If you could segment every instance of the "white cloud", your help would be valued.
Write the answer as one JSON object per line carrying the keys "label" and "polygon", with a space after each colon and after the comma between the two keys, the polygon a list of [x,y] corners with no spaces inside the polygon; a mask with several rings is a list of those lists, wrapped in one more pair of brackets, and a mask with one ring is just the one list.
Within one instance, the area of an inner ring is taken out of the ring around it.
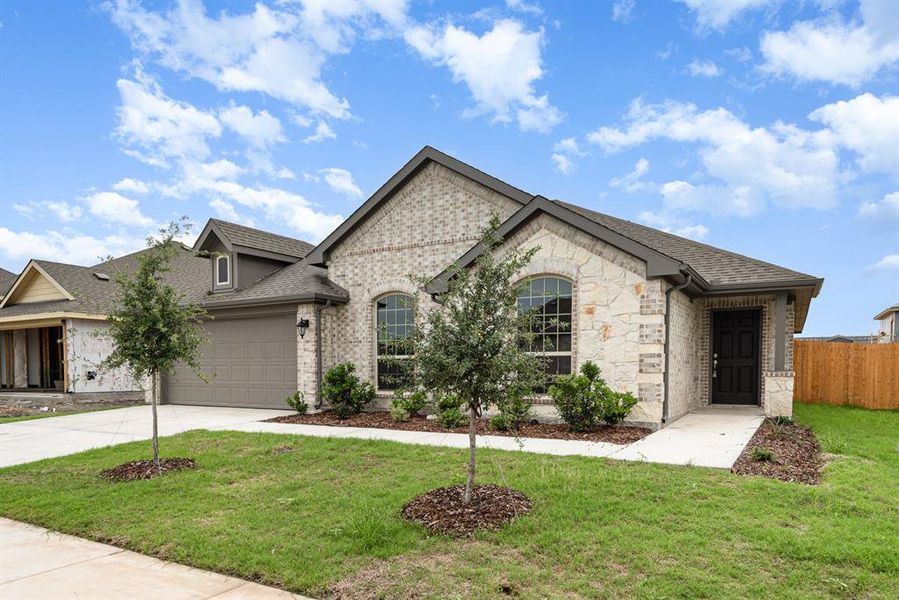
{"label": "white cloud", "polygon": [[219,116],[222,122],[230,128],[248,140],[250,144],[259,148],[264,148],[279,142],[286,141],[282,129],[280,121],[265,110],[254,114],[251,108],[244,106],[237,106],[232,103],[228,108],[220,111]]}
{"label": "white cloud", "polygon": [[101,219],[112,223],[130,226],[148,226],[154,224],[151,219],[142,214],[137,201],[123,196],[116,192],[97,192],[85,198],[86,203],[91,214]]}
{"label": "white cloud", "polygon": [[797,22],[787,31],[764,32],[759,46],[766,61],[762,66],[762,70],[777,76],[791,76],[801,80],[820,81],[857,87],[883,70],[899,61],[899,11],[892,2],[877,0],[861,0],[860,19],[848,22],[833,16],[818,20]]}
{"label": "white cloud", "polygon": [[724,214],[750,215],[761,210],[769,201],[780,206],[826,208],[835,206],[839,159],[831,133],[827,130],[812,132],[778,121],[770,127],[753,128],[722,107],[700,112],[695,105],[671,101],[650,106],[638,99],[631,103],[623,127],[601,127],[588,135],[587,139],[609,153],[641,145],[652,140],[663,139],[699,145],[698,154],[705,171],[702,176],[717,180],[712,184],[672,181],[662,186],[661,191],[668,206]]}
{"label": "white cloud", "polygon": [[211,113],[203,111],[185,102],[176,101],[166,96],[156,82],[138,72],[138,81],[119,79],[117,85],[123,102],[118,111],[119,122],[116,133],[125,144],[141,146],[142,150],[133,150],[133,156],[156,166],[166,165],[171,158],[184,158],[203,159],[211,153],[206,141],[208,137],[217,138],[221,133],[221,126],[217,118]]}
{"label": "white cloud", "polygon": [[554,145],[553,152],[550,159],[555,163],[556,170],[565,175],[570,174],[575,168],[574,158],[582,158],[586,154],[580,148],[577,141],[574,137],[568,137],[561,140]]}
{"label": "white cloud", "polygon": [[357,186],[350,171],[340,168],[325,168],[318,171],[321,175],[328,186],[334,191],[352,198],[362,198],[363,194],[362,190]]}
{"label": "white cloud", "polygon": [[689,9],[695,13],[698,29],[703,30],[710,29],[723,30],[733,21],[745,12],[774,4],[776,0],[681,0]]}
{"label": "white cloud", "polygon": [[81,218],[83,214],[81,207],[64,202],[47,202],[45,205],[47,209],[55,215],[61,221],[65,222],[77,220]]}
{"label": "white cloud", "polygon": [[133,47],[142,54],[173,70],[207,81],[223,91],[260,92],[315,112],[337,118],[350,118],[349,102],[331,92],[322,80],[322,71],[329,56],[349,52],[358,28],[374,39],[403,27],[405,22],[405,2],[368,0],[332,2],[309,2],[302,4],[279,3],[277,10],[258,2],[251,13],[231,14],[223,10],[211,19],[198,0],[182,0],[163,13],[147,10],[133,0],[119,0],[105,5],[114,23],[127,34]]}
{"label": "white cloud", "polygon": [[887,255],[885,256],[875,263],[866,268],[866,272],[875,272],[899,270],[899,253]]}
{"label": "white cloud", "polygon": [[698,240],[704,239],[708,235],[708,230],[704,225],[698,224],[690,224],[668,213],[658,213],[650,211],[643,211],[638,215],[638,219],[642,222],[657,229],[683,237]]}
{"label": "white cloud", "polygon": [[405,30],[405,40],[425,59],[435,64],[447,66],[455,82],[465,82],[475,102],[475,107],[465,112],[467,116],[489,115],[494,122],[508,123],[516,120],[520,129],[527,131],[547,132],[562,120],[562,114],[550,103],[547,95],[538,95],[534,88],[534,83],[543,77],[542,58],[543,31],[526,32],[520,22],[510,19],[495,21],[491,30],[481,36],[449,23],[442,28],[418,25]]}
{"label": "white cloud", "polygon": [[722,72],[714,62],[710,60],[703,60],[695,59],[686,66],[687,73],[694,77],[713,78],[720,76]]}
{"label": "white cloud", "polygon": [[147,194],[150,190],[150,186],[145,182],[129,178],[124,178],[113,184],[112,187],[115,191],[136,193],[141,194]]}
{"label": "white cloud", "polygon": [[616,0],[612,6],[612,20],[616,22],[626,23],[630,21],[632,18],[633,11],[635,7],[635,0]]}
{"label": "white cloud", "polygon": [[866,202],[860,206],[858,213],[860,217],[868,221],[877,229],[884,229],[895,232],[899,232],[899,191],[885,195],[880,201]]}
{"label": "white cloud", "polygon": [[748,48],[744,46],[727,49],[724,54],[738,62],[747,62],[753,59],[752,51]]}
{"label": "white cloud", "polygon": [[544,13],[543,9],[535,3],[528,3],[523,0],[506,0],[506,6],[511,10],[527,13],[537,16],[542,16]]}
{"label": "white cloud", "polygon": [[633,170],[623,176],[610,180],[609,187],[621,189],[628,193],[635,193],[647,190],[652,185],[643,180],[643,176],[650,170],[650,162],[645,158],[640,158],[635,164]]}
{"label": "white cloud", "polygon": [[333,140],[337,138],[336,134],[326,122],[320,121],[317,125],[314,133],[304,138],[303,142],[308,144],[321,142],[328,139]]}
{"label": "white cloud", "polygon": [[236,211],[233,204],[218,198],[211,200],[209,205],[215,212],[217,216],[228,221],[254,227],[255,223],[251,218],[243,216]]}
{"label": "white cloud", "polygon": [[859,166],[866,171],[878,171],[890,174],[899,181],[899,96],[886,96],[879,98],[869,93],[865,93],[847,101],[841,101],[820,107],[809,115],[810,119],[821,123],[829,127],[841,145],[857,153]]}
{"label": "white cloud", "polygon": [[75,264],[89,265],[98,263],[106,256],[118,256],[138,250],[145,246],[145,236],[133,236],[112,235],[100,238],[82,234],[69,230],[57,231],[53,230],[36,233],[24,231],[14,231],[0,226],[0,253],[12,259],[43,259]]}

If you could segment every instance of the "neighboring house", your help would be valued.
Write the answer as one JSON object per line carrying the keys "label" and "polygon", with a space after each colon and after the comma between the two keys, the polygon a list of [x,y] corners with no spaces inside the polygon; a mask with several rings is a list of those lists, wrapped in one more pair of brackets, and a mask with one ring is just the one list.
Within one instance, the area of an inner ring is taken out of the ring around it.
{"label": "neighboring house", "polygon": [[0,299],[2,299],[12,285],[16,278],[16,274],[1,268],[0,269]]}
{"label": "neighboring house", "polygon": [[[318,246],[214,219],[208,222],[191,253],[186,251],[170,275],[190,299],[203,303],[213,316],[202,364],[215,377],[206,385],[184,368],[165,378],[164,399],[173,403],[283,408],[283,398],[299,388],[315,406],[322,372],[338,362],[352,360],[360,374],[378,387],[378,405],[386,406],[392,394],[391,372],[398,345],[389,343],[409,333],[416,320],[406,299],[417,293],[425,310],[446,287],[452,264],[470,265],[478,255],[480,233],[493,214],[500,216],[504,247],[540,247],[530,265],[520,274],[522,307],[539,306],[544,315],[564,325],[548,335],[553,349],[548,355],[548,377],[575,371],[587,359],[597,363],[612,388],[634,392],[640,401],[628,421],[659,427],[707,403],[757,405],[770,414],[792,414],[792,334],[802,332],[811,300],[821,291],[821,279],[569,204],[529,194],[427,146],[423,149]],[[109,267],[69,267],[94,286],[72,294],[43,261],[32,261],[16,282],[7,303],[0,304],[0,328],[60,327],[66,356],[73,341],[68,329],[87,317],[66,312],[95,292],[94,271]],[[38,285],[58,297],[41,299],[25,282],[52,278],[59,285]],[[75,364],[62,369],[65,390],[78,393]],[[53,323],[29,324],[22,311],[46,315]],[[433,278],[425,290],[417,290],[409,274]],[[102,326],[103,310],[98,306],[89,322]],[[54,312],[37,307],[55,302]],[[542,394],[535,403],[550,404]],[[20,341],[33,334],[15,333]]]}
{"label": "neighboring house", "polygon": [[879,325],[879,332],[878,330],[879,341],[884,343],[893,342],[899,342],[899,302],[886,309],[875,316],[874,320],[878,321]]}

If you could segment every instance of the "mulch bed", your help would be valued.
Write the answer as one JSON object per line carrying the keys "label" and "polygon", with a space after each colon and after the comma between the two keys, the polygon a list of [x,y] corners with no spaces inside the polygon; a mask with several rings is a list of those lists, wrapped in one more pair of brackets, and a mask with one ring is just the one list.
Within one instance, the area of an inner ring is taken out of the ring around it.
{"label": "mulch bed", "polygon": [[[822,460],[818,443],[814,433],[808,427],[792,424],[779,425],[771,420],[766,419],[742,452],[732,468],[733,473],[744,475],[759,475],[784,481],[816,485],[821,481]],[[757,446],[771,451],[775,458],[771,461],[761,461],[752,459],[753,450]]]}
{"label": "mulch bed", "polygon": [[469,536],[479,530],[495,530],[516,517],[528,513],[532,506],[531,501],[521,493],[512,489],[490,484],[478,485],[474,486],[470,503],[466,506],[462,502],[466,485],[459,485],[436,489],[416,497],[403,507],[402,514],[405,519],[422,525],[431,532],[456,536]]}
{"label": "mulch bed", "polygon": [[186,469],[192,469],[196,467],[195,461],[190,458],[162,458],[160,462],[161,474],[154,464],[153,460],[132,461],[101,472],[101,476],[109,480],[120,481],[147,480],[168,472]]}
{"label": "mulch bed", "polygon": [[[645,428],[624,426],[601,426],[585,432],[571,432],[565,424],[552,424],[532,422],[521,424],[516,432],[499,431],[488,428],[483,420],[479,424],[479,434],[527,438],[536,438],[570,440],[578,440],[626,445],[634,442],[648,435],[651,431]],[[337,418],[332,412],[276,417],[265,421],[269,422],[347,427],[362,427],[411,431],[468,433],[468,424],[458,428],[450,429],[443,427],[435,420],[419,416],[412,417],[407,421],[394,421],[387,411],[361,413],[342,420]]]}

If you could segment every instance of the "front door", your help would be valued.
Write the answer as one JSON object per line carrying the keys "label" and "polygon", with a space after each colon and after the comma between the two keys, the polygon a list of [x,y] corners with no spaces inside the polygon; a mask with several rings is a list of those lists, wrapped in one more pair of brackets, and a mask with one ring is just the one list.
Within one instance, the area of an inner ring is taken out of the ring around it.
{"label": "front door", "polygon": [[734,311],[713,311],[712,336],[712,404],[742,404],[759,405],[760,365],[760,310],[744,310]]}

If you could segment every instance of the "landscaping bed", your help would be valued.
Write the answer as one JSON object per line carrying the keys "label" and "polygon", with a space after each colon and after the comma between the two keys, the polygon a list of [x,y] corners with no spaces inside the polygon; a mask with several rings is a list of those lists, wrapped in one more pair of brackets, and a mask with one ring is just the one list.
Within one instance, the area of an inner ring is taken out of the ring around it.
{"label": "landscaping bed", "polygon": [[758,429],[733,466],[732,472],[743,475],[759,475],[784,481],[814,485],[820,483],[822,463],[819,445],[814,433],[810,428],[792,423],[779,423],[771,419],[766,419]]}
{"label": "landscaping bed", "polygon": [[[652,432],[648,429],[639,427],[619,426],[600,426],[584,432],[572,432],[566,425],[531,422],[521,424],[516,432],[502,431],[489,428],[484,421],[480,421],[478,428],[479,434],[515,437],[591,441],[626,445],[642,439]],[[406,421],[396,421],[386,412],[365,412],[353,415],[346,419],[340,419],[331,412],[291,415],[272,418],[265,422],[287,423],[347,427],[362,427],[411,431],[468,433],[468,424],[457,428],[445,428],[435,420],[420,416],[415,416]]]}
{"label": "landscaping bed", "polygon": [[402,514],[407,520],[418,523],[433,533],[461,536],[468,536],[479,530],[495,530],[517,517],[531,511],[531,502],[524,494],[509,488],[491,484],[473,486],[470,504],[463,504],[465,485],[461,484],[432,490],[413,499],[403,507]]}
{"label": "landscaping bed", "polygon": [[131,461],[101,472],[102,477],[115,481],[123,481],[146,480],[162,475],[168,472],[186,469],[192,469],[196,467],[195,460],[188,458],[161,458],[158,469],[152,460],[141,460]]}

